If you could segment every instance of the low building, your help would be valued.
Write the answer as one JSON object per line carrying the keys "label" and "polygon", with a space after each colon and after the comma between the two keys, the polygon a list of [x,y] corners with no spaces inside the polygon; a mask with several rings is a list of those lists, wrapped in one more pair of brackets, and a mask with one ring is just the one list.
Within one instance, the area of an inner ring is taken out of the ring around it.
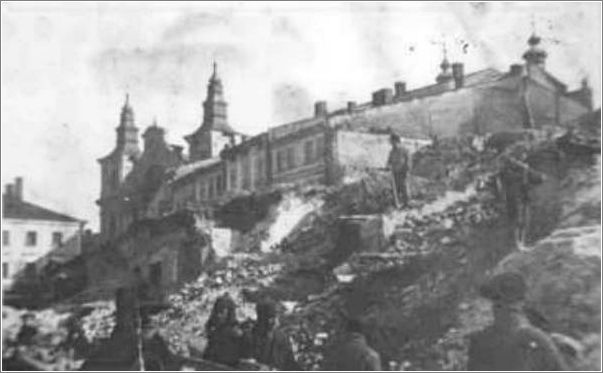
{"label": "low building", "polygon": [[16,178],[15,183],[6,185],[6,189],[3,195],[2,228],[2,282],[3,290],[11,290],[17,280],[35,279],[39,271],[50,260],[66,262],[78,256],[81,252],[81,240],[83,231],[84,221],[43,207],[24,200],[23,195],[23,178]]}

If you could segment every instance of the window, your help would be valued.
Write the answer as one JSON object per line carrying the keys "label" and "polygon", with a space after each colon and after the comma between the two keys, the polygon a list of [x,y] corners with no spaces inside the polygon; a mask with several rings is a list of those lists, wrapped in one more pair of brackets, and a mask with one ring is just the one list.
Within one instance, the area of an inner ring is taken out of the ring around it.
{"label": "window", "polygon": [[287,167],[288,169],[292,169],[296,167],[295,152],[295,148],[293,147],[289,147],[287,150]]}
{"label": "window", "polygon": [[221,192],[221,183],[222,185],[221,175],[217,175],[214,179],[215,184],[215,188],[216,196],[219,196]]}
{"label": "window", "polygon": [[52,237],[52,242],[53,246],[61,246],[63,243],[63,234],[60,232],[53,232]]}
{"label": "window", "polygon": [[37,232],[33,231],[28,231],[26,234],[26,246],[36,246],[37,244]]}
{"label": "window", "polygon": [[214,178],[209,178],[208,182],[209,186],[209,199],[210,199],[214,198],[215,192],[214,184],[213,179]]}
{"label": "window", "polygon": [[6,246],[10,245],[10,235],[9,231],[5,230],[3,230],[2,235],[2,242],[4,246]]}
{"label": "window", "polygon": [[246,156],[243,160],[242,164],[243,178],[242,185],[243,183],[242,188],[247,190],[250,189],[251,183],[251,177],[250,160],[249,156]]}
{"label": "window", "polygon": [[320,137],[315,140],[315,154],[316,158],[320,158],[324,156],[324,139],[321,137]]}
{"label": "window", "polygon": [[155,286],[159,286],[162,285],[162,264],[161,262],[158,262],[151,264],[149,270],[149,276],[151,284]]}
{"label": "window", "polygon": [[265,176],[264,173],[264,164],[263,159],[261,155],[258,155],[256,159],[255,160],[256,176],[254,180],[254,184],[257,188],[260,185]]}
{"label": "window", "polygon": [[2,264],[2,268],[3,278],[5,279],[9,278],[10,273],[9,272],[9,264],[7,262],[3,262]]}
{"label": "window", "polygon": [[285,170],[285,154],[283,150],[279,150],[277,153],[277,171],[280,172],[284,170]]}
{"label": "window", "polygon": [[314,147],[313,140],[309,140],[305,142],[304,147],[304,164],[309,164],[313,162],[315,157],[313,153]]}
{"label": "window", "polygon": [[235,164],[231,164],[232,168],[230,170],[230,189],[236,189],[238,188],[237,181],[237,171],[236,166]]}
{"label": "window", "polygon": [[224,179],[222,174],[219,174],[217,178],[217,193],[220,194],[223,192],[224,188]]}

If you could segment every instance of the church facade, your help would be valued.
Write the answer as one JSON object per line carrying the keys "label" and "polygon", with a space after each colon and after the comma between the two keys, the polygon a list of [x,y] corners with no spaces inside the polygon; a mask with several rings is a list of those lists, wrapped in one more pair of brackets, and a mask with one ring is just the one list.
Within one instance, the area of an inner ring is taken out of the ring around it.
{"label": "church facade", "polygon": [[115,149],[99,161],[101,165],[101,195],[99,201],[101,220],[101,233],[106,240],[115,239],[136,219],[155,218],[183,209],[210,215],[214,206],[236,195],[257,192],[287,184],[335,184],[342,181],[350,169],[383,167],[389,149],[388,133],[397,132],[411,152],[439,137],[468,136],[560,126],[592,110],[592,92],[585,81],[578,90],[572,91],[544,68],[547,55],[540,45],[540,39],[534,35],[528,41],[529,48],[523,55],[524,63],[511,65],[507,72],[490,68],[466,74],[462,63],[449,63],[445,56],[434,84],[407,91],[405,82],[395,82],[392,87],[374,91],[370,101],[360,104],[349,102],[345,108],[330,112],[325,101],[316,102],[313,116],[274,127],[261,134],[249,137],[235,131],[229,124],[223,86],[215,65],[208,84],[202,123],[194,132],[185,137],[188,144],[188,156],[183,155],[182,149],[165,143],[163,130],[155,123],[144,132],[144,151],[140,151],[133,110],[127,98],[121,112]]}

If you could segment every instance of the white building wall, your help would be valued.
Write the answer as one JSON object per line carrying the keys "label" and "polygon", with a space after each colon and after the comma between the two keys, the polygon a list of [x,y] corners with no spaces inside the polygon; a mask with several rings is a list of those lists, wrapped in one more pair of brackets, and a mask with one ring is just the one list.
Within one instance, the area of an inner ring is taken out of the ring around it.
{"label": "white building wall", "polygon": [[[81,253],[81,222],[75,222],[45,221],[33,220],[11,219],[3,219],[2,224],[3,237],[8,231],[9,239],[8,244],[5,245],[3,240],[2,251],[2,281],[3,289],[10,288],[14,281],[14,276],[21,271],[25,269],[26,264],[35,262],[37,266],[44,264],[39,261],[53,250],[53,255],[69,257],[75,256]],[[26,244],[27,236],[27,232],[36,232],[36,246],[29,246]],[[62,246],[53,245],[53,233],[62,233]],[[4,269],[8,269],[8,273],[4,273]]]}

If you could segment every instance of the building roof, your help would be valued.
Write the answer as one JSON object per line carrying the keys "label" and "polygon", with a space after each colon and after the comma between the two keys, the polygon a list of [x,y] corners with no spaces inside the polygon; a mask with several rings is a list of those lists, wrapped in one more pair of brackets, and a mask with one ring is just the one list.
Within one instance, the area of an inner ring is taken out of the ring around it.
{"label": "building roof", "polygon": [[8,198],[3,195],[3,206],[2,217],[12,219],[35,220],[50,221],[73,222],[79,222],[80,220],[64,214],[53,211],[35,204],[13,198]]}
{"label": "building roof", "polygon": [[179,180],[198,171],[211,167],[217,164],[221,161],[220,157],[215,157],[213,158],[207,159],[194,162],[177,167],[174,171],[172,180],[175,181]]}

